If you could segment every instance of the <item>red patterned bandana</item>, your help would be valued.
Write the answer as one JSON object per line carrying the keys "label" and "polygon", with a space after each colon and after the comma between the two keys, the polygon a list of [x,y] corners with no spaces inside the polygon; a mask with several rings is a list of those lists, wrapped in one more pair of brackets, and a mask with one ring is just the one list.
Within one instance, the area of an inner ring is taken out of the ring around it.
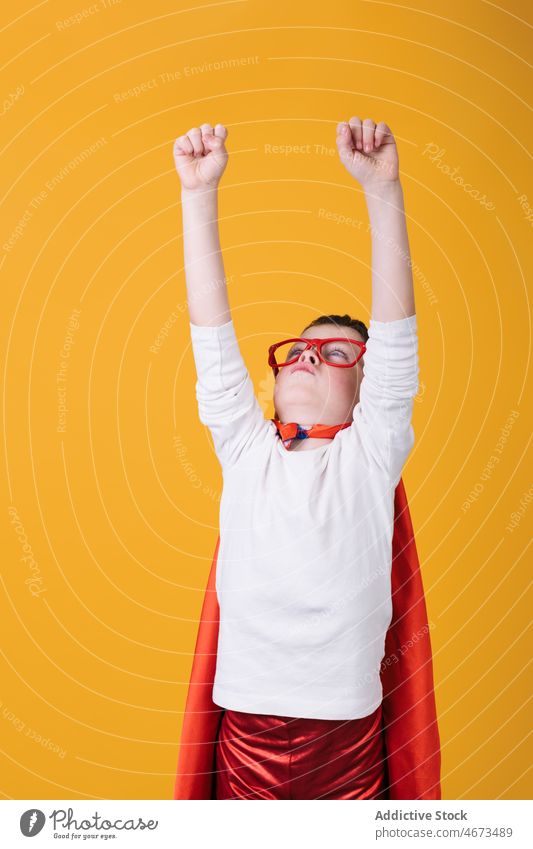
{"label": "red patterned bandana", "polygon": [[333,438],[338,431],[351,426],[351,422],[334,425],[316,424],[307,429],[303,428],[297,423],[292,422],[283,424],[276,418],[270,419],[275,423],[279,437],[280,437],[285,448],[289,449],[294,439],[303,439],[311,437],[322,438]]}

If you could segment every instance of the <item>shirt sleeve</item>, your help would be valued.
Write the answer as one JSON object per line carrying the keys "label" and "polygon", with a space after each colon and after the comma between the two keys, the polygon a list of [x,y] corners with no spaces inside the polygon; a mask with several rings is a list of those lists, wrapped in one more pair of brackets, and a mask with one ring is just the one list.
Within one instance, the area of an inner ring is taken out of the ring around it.
{"label": "shirt sleeve", "polygon": [[405,318],[389,322],[370,320],[368,331],[369,335],[364,356],[363,378],[361,382],[359,400],[353,411],[353,421],[360,441],[374,461],[386,469],[391,481],[391,485],[395,488],[400,480],[404,464],[414,444],[415,438],[411,421],[412,417],[414,398],[418,391],[418,378],[419,372],[418,355],[417,318],[414,314]]}
{"label": "shirt sleeve", "polygon": [[223,467],[236,461],[242,453],[254,443],[261,430],[267,427],[268,423],[255,395],[253,384],[241,355],[232,320],[218,326],[199,326],[189,322],[194,360],[197,374],[196,396],[200,421],[210,429],[217,457]]}

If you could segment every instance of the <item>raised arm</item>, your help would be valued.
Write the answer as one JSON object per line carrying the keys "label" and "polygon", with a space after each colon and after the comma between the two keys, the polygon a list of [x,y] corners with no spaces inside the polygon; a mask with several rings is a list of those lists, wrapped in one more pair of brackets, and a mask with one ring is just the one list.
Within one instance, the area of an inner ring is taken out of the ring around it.
{"label": "raised arm", "polygon": [[231,318],[223,261],[220,246],[218,216],[218,185],[228,161],[228,153],[225,147],[227,129],[221,124],[216,124],[214,130],[210,124],[204,123],[176,139],[174,146],[174,160],[181,184],[185,273],[190,322],[198,326],[218,326],[229,322]]}
{"label": "raised arm", "polygon": [[372,307],[358,403],[353,409],[354,428],[351,432],[357,448],[363,446],[374,462],[387,471],[391,483],[396,487],[408,455],[414,444],[414,432],[411,422],[414,398],[418,390],[418,342],[413,283],[403,200],[403,193],[399,178],[398,155],[393,135],[384,121],[376,125],[371,119],[352,118],[349,123],[339,123],[337,130],[337,144],[342,163],[363,188],[369,216],[372,241]]}
{"label": "raised arm", "polygon": [[225,142],[228,130],[221,124],[216,124],[214,132],[210,124],[205,123],[177,139],[174,146],[174,158],[181,185],[185,270],[192,346],[197,375],[196,394],[200,421],[210,428],[217,457],[224,468],[233,464],[265,434],[268,426],[254,393],[254,388],[241,354],[231,316],[218,230],[218,185],[228,160]]}
{"label": "raised arm", "polygon": [[372,305],[371,318],[378,321],[387,322],[405,318],[415,313],[414,293],[410,254],[404,207],[403,192],[399,177],[399,162],[397,148],[392,132],[385,122],[376,123],[369,119],[362,121],[354,116],[349,123],[341,122],[337,129],[337,144],[341,160],[348,171],[360,184],[364,191],[369,217],[372,242]]}

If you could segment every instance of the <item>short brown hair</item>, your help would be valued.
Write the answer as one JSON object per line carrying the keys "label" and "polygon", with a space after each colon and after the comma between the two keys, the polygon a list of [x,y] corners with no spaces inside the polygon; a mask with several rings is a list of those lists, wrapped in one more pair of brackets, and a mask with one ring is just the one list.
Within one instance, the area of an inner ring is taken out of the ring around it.
{"label": "short brown hair", "polygon": [[337,326],[341,326],[350,327],[356,330],[362,337],[364,342],[366,343],[368,339],[368,329],[364,322],[358,319],[353,318],[347,314],[341,315],[332,314],[330,315],[324,315],[319,317],[314,320],[303,329],[302,333],[314,326],[321,324],[333,324]]}

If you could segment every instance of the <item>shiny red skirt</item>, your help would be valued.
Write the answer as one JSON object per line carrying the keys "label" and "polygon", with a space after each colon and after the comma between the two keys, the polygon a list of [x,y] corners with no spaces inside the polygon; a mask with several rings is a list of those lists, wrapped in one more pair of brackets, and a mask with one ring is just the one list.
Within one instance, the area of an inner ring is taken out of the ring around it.
{"label": "shiny red skirt", "polygon": [[323,720],[248,713],[226,709],[223,714],[215,747],[216,787],[216,799],[385,799],[386,771],[384,740],[382,729],[382,705],[371,714],[362,718],[350,720]]}

